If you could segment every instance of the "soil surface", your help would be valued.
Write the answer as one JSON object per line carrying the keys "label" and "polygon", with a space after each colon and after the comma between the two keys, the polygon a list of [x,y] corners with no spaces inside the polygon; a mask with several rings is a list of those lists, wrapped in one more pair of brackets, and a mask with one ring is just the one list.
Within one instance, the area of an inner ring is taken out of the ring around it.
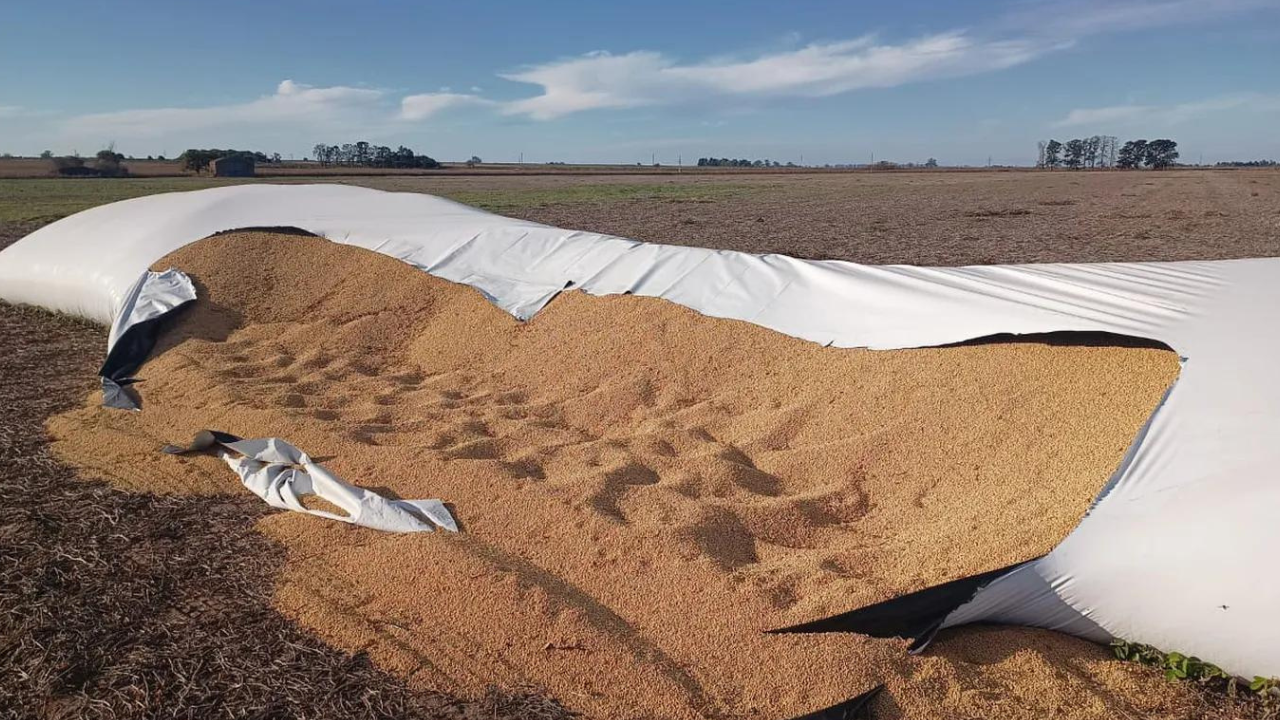
{"label": "soil surface", "polygon": [[1201,260],[1280,255],[1280,171],[1073,172],[842,174],[752,179],[743,186],[748,190],[709,201],[626,200],[604,204],[558,204],[517,211],[520,216],[557,226],[608,233],[647,241],[877,264],[953,265],[1018,263]]}

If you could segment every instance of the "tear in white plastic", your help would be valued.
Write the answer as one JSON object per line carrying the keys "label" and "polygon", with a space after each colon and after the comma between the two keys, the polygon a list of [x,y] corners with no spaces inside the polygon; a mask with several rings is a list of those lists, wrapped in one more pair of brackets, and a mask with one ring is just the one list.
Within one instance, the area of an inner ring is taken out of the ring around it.
{"label": "tear in white plastic", "polygon": [[[213,449],[240,478],[244,486],[273,507],[290,510],[379,530],[394,532],[430,532],[436,527],[455,532],[458,528],[452,516],[442,501],[389,499],[371,491],[345,482],[311,459],[306,453],[279,438],[243,439],[215,435],[212,431],[201,431],[187,448],[168,446],[163,450],[171,455]],[[307,507],[301,499],[313,495],[342,510],[342,514]]]}
{"label": "tear in white plastic", "polygon": [[117,341],[129,328],[145,321],[157,318],[171,311],[182,304],[196,299],[196,289],[188,276],[177,269],[170,268],[162,272],[147,271],[126,291],[122,305],[112,320],[108,340],[108,353],[113,349]]}

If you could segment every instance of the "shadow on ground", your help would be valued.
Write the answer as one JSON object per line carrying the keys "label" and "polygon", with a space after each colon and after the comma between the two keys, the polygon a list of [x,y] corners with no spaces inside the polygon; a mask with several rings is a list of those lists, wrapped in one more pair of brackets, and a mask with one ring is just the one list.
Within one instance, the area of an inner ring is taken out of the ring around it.
{"label": "shadow on ground", "polygon": [[172,497],[125,493],[79,479],[51,456],[42,426],[47,417],[76,403],[94,389],[94,370],[102,357],[106,331],[66,317],[0,303],[0,336],[5,340],[0,362],[0,462],[0,699],[0,718],[433,718],[565,718],[569,713],[536,693],[492,690],[478,701],[416,691],[373,667],[365,657],[337,651],[310,637],[270,607],[273,582],[284,560],[283,550],[252,529],[254,521],[270,510],[255,497]]}

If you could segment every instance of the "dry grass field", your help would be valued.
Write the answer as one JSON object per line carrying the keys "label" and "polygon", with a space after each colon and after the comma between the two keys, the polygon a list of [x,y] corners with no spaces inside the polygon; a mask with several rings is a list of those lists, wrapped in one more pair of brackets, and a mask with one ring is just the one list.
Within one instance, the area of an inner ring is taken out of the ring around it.
{"label": "dry grass field", "polygon": [[[487,718],[566,718],[564,709],[529,688],[494,689],[480,699],[421,693],[380,669],[365,655],[332,648],[271,609],[270,598],[284,563],[284,548],[253,529],[267,511],[255,498],[240,496],[193,497],[129,493],[82,479],[50,453],[44,420],[77,404],[93,389],[105,330],[36,310],[0,306],[0,543],[0,718],[141,717]],[[250,182],[344,182],[383,189],[439,194],[494,211],[561,226],[609,233],[650,241],[873,263],[956,264],[1213,259],[1280,255],[1280,170],[1177,170],[1165,172],[701,173],[624,175],[520,174],[269,178]],[[0,248],[58,217],[105,202],[154,193],[196,189],[234,182],[181,176],[115,180],[6,177],[0,162]],[[1160,718],[1263,718],[1265,711],[1249,701],[1206,690],[1193,692]],[[1106,649],[1071,640],[1071,665],[1052,670],[1088,687],[1096,683],[1081,667],[1105,662]],[[1004,660],[1022,662],[1025,650],[995,630],[971,630],[991,637],[1000,657],[963,657],[975,667]],[[1147,717],[1142,707],[1121,696],[1107,698],[1114,717]],[[1138,668],[1135,683],[1165,683],[1157,671]],[[1061,639],[1041,632],[1036,642],[1049,647]]]}

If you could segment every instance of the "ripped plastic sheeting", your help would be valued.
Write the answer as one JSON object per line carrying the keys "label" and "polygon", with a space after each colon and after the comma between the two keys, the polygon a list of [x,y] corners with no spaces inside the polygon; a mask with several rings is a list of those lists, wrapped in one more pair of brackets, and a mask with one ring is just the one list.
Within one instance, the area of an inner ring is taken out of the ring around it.
{"label": "ripped plastic sheeting", "polygon": [[172,268],[161,273],[146,271],[126,293],[124,305],[112,323],[108,339],[108,354],[99,371],[103,392],[103,404],[112,409],[140,410],[139,399],[129,387],[137,380],[134,376],[154,348],[161,325],[171,313],[196,299],[196,290],[188,275]]}
{"label": "ripped plastic sheeting", "polygon": [[[458,528],[452,515],[439,499],[413,500],[389,499],[366,489],[346,483],[310,458],[305,452],[278,438],[244,439],[226,433],[205,430],[198,433],[188,447],[166,446],[162,452],[177,455],[212,450],[238,475],[245,486],[273,507],[290,510],[379,530],[394,532],[431,532],[437,527],[456,532]],[[302,498],[307,496],[317,496],[345,514],[307,507]]]}
{"label": "ripped plastic sheeting", "polygon": [[828,346],[888,349],[942,345],[991,335],[1077,331],[1117,333],[1164,342],[1184,357],[1183,373],[1081,524],[1050,554],[986,585],[945,618],[944,626],[977,620],[1060,627],[1102,640],[1115,636],[1197,655],[1239,675],[1280,675],[1280,625],[1271,621],[1280,602],[1280,573],[1261,572],[1268,550],[1280,546],[1280,442],[1280,376],[1274,366],[1280,351],[1280,258],[1202,262],[1018,265],[948,268],[877,266],[649,244],[500,217],[439,198],[334,185],[257,185],[144,197],[92,209],[48,225],[0,253],[0,297],[110,322],[118,316],[129,288],[152,263],[179,247],[221,231],[254,227],[296,227],[338,242],[388,254],[443,278],[473,285],[506,311],[527,319],[567,286],[598,295],[624,293],[664,298],[711,316],[743,320]]}
{"label": "ripped plastic sheeting", "polygon": [[119,340],[129,328],[140,323],[157,318],[196,298],[196,289],[188,276],[179,270],[171,268],[162,272],[146,271],[126,293],[122,307],[117,311],[112,321],[108,337],[108,354]]}

